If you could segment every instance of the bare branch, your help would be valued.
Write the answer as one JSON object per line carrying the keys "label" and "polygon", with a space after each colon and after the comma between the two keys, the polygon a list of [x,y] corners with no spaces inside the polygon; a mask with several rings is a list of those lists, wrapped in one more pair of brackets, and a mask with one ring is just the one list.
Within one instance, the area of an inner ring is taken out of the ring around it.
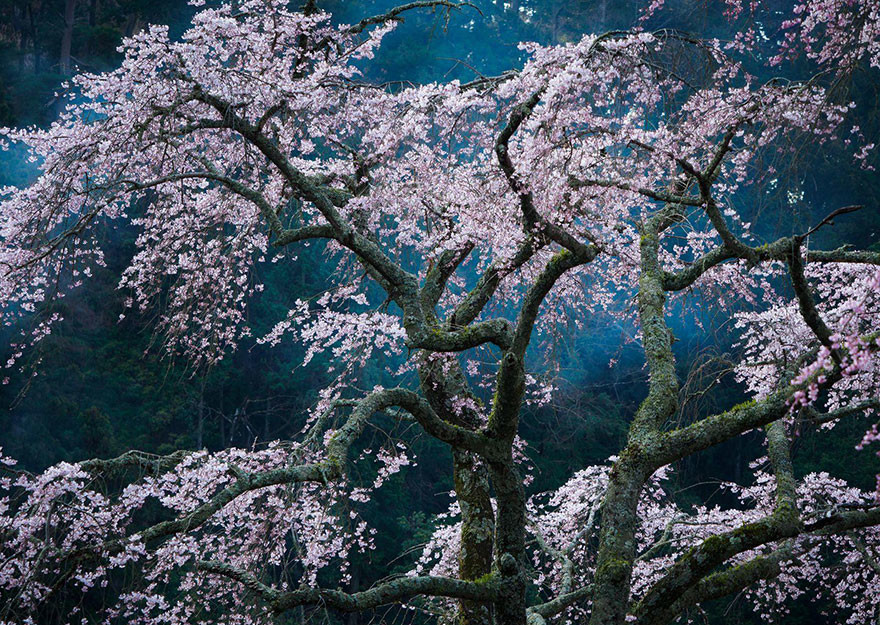
{"label": "bare branch", "polygon": [[805,408],[807,422],[818,425],[829,423],[851,415],[865,412],[869,410],[880,410],[880,398],[874,398],[836,409],[824,413],[820,413],[810,406]]}
{"label": "bare branch", "polygon": [[852,205],[837,209],[824,218],[820,223],[815,226],[802,236],[804,238],[808,237],[825,225],[833,225],[833,219],[838,216],[860,210],[865,207],[861,205]]}
{"label": "bare branch", "polygon": [[803,258],[801,252],[801,239],[797,237],[792,239],[792,247],[787,258],[791,280],[799,305],[801,315],[805,322],[820,342],[824,346],[830,351],[832,357],[836,363],[840,364],[840,355],[833,345],[831,339],[832,333],[822,318],[818,310],[810,288],[805,276]]}
{"label": "bare branch", "polygon": [[375,25],[382,24],[394,21],[399,22],[403,21],[401,15],[407,11],[420,8],[446,8],[448,12],[454,10],[459,10],[465,7],[471,7],[479,13],[480,11],[478,7],[470,2],[446,0],[420,0],[398,6],[383,14],[370,17],[364,19],[347,29],[348,34],[357,34],[363,31],[370,26]]}

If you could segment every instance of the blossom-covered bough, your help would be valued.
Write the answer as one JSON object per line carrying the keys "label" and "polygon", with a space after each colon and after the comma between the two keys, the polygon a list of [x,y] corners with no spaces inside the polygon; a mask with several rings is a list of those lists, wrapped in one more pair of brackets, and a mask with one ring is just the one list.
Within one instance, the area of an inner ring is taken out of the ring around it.
{"label": "blossom-covered bough", "polygon": [[[109,225],[128,222],[139,228],[138,249],[120,281],[136,310],[160,306],[159,326],[168,348],[208,362],[250,337],[245,305],[261,288],[255,268],[318,241],[335,269],[330,290],[317,300],[299,302],[261,342],[300,340],[311,357],[328,351],[339,379],[324,392],[300,437],[248,451],[180,452],[162,458],[131,451],[116,459],[57,465],[36,476],[20,471],[5,457],[0,504],[0,622],[254,623],[288,613],[358,612],[396,603],[440,611],[460,624],[671,623],[709,600],[745,591],[762,613],[779,614],[811,584],[854,622],[875,622],[880,589],[880,509],[874,497],[825,474],[794,475],[788,445],[798,419],[825,425],[879,408],[880,253],[853,249],[816,250],[808,238],[848,206],[808,231],[774,237],[745,210],[761,157],[784,159],[791,141],[829,142],[846,128],[849,106],[829,99],[821,78],[859,64],[878,64],[877,10],[870,1],[840,3],[852,22],[842,29],[825,2],[806,2],[784,27],[798,32],[821,73],[803,82],[758,82],[734,58],[755,39],[747,33],[731,47],[673,32],[609,32],[556,48],[528,44],[526,66],[497,77],[393,89],[371,84],[361,73],[386,32],[411,9],[465,9],[456,1],[421,0],[353,25],[337,25],[311,4],[295,12],[279,0],[249,0],[202,10],[179,42],[154,26],[126,41],[120,70],[76,78],[78,97],[48,130],[4,130],[7,140],[28,144],[42,173],[29,187],[4,189],[0,215],[0,307],[6,320],[49,310],[15,353],[47,334],[57,319],[48,305],[102,265],[101,240]],[[633,416],[626,445],[606,466],[585,468],[554,492],[526,498],[517,431],[524,403],[549,396],[531,339],[563,321],[616,314],[637,326],[649,376],[647,397]],[[402,439],[373,452],[355,444],[372,419],[386,411],[451,448],[456,501],[412,573],[357,592],[346,591],[348,554],[372,547],[373,534],[358,510],[387,477],[413,461]],[[676,425],[680,389],[666,309],[687,292],[737,318],[744,355],[736,371],[755,399],[719,414]],[[768,450],[751,486],[726,486],[740,505],[680,508],[663,487],[669,464],[761,427]],[[377,351],[399,355],[398,386],[357,395],[357,373]],[[375,481],[358,484],[352,464],[373,465]],[[798,38],[790,37],[775,62],[797,53]],[[863,141],[854,157],[863,160],[872,146]],[[731,0],[727,11],[735,18],[745,10]]]}

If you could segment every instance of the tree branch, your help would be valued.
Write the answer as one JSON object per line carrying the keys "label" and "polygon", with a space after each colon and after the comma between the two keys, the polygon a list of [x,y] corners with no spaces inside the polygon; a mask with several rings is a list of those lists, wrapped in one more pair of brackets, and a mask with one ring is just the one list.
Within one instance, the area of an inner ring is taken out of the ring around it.
{"label": "tree branch", "polygon": [[512,259],[505,262],[496,262],[491,264],[480,277],[475,285],[458,305],[448,320],[451,326],[464,326],[469,324],[478,316],[492,296],[503,278],[521,267],[529,261],[537,251],[545,246],[547,242],[540,238],[528,236],[519,246]]}
{"label": "tree branch", "polygon": [[346,33],[353,34],[357,34],[363,31],[371,25],[383,24],[391,21],[402,22],[401,14],[407,11],[419,8],[431,8],[444,7],[448,11],[455,10],[459,10],[465,7],[470,7],[480,12],[477,6],[469,2],[445,0],[419,0],[398,6],[383,14],[365,18],[347,29]]}
{"label": "tree branch", "polygon": [[665,625],[675,620],[688,608],[703,602],[723,597],[743,589],[762,579],[770,579],[779,575],[783,563],[796,555],[794,548],[789,544],[768,554],[756,557],[744,563],[707,576],[701,580],[671,604],[658,606],[655,610],[638,614],[638,625]]}
{"label": "tree branch", "polygon": [[490,442],[488,438],[481,434],[447,422],[440,418],[435,412],[427,400],[415,392],[406,389],[396,388],[383,391],[389,401],[409,412],[428,434],[450,445],[485,455],[490,453],[488,446]]}
{"label": "tree branch", "polygon": [[130,450],[115,458],[109,459],[92,459],[80,462],[78,466],[89,473],[107,476],[115,476],[121,474],[130,469],[138,469],[152,475],[156,475],[164,471],[172,469],[193,452],[185,450],[179,450],[168,455],[160,456],[136,450]]}
{"label": "tree branch", "polygon": [[766,427],[768,454],[776,479],[776,505],[773,513],[762,519],[721,534],[714,535],[691,549],[674,563],[636,606],[634,613],[638,616],[662,613],[665,608],[674,604],[716,567],[732,557],[770,542],[796,536],[802,531],[797,505],[796,481],[794,477],[789,450],[789,443],[782,421],[775,421]]}
{"label": "tree branch", "polygon": [[318,209],[333,229],[336,240],[356,254],[358,258],[375,270],[394,291],[389,294],[399,299],[405,314],[404,326],[409,330],[417,326],[424,327],[418,297],[418,284],[416,278],[393,262],[374,241],[357,232],[340,214],[324,189],[292,165],[287,158],[274,143],[260,132],[249,122],[238,115],[232,106],[223,100],[204,91],[200,85],[194,84],[192,98],[211,107],[221,115],[224,127],[236,132],[257,148],[285,177],[300,193]]}
{"label": "tree branch", "polygon": [[448,280],[475,247],[471,242],[460,250],[445,250],[430,267],[426,275],[424,285],[421,292],[422,304],[427,311],[435,308],[446,286]]}
{"label": "tree branch", "polygon": [[560,613],[568,607],[578,601],[589,597],[593,592],[593,586],[589,585],[561,595],[549,601],[529,607],[527,610],[527,621],[528,625],[544,625],[547,619]]}
{"label": "tree branch", "polygon": [[272,609],[278,613],[303,605],[321,605],[343,612],[358,612],[393,603],[400,603],[418,596],[444,597],[484,602],[494,601],[499,595],[502,585],[494,577],[486,581],[472,582],[450,578],[429,576],[420,577],[402,577],[381,584],[368,590],[354,593],[346,593],[341,591],[310,588],[282,593],[271,605]]}
{"label": "tree branch", "polygon": [[509,116],[507,123],[496,138],[495,151],[498,162],[508,182],[510,189],[517,194],[523,219],[523,225],[526,232],[531,233],[539,231],[563,247],[581,256],[586,256],[590,253],[587,246],[576,239],[563,229],[554,224],[543,219],[535,208],[533,195],[520,182],[514,165],[509,153],[509,141],[523,123],[531,114],[540,101],[545,88],[541,88],[530,96],[526,101],[515,107]]}
{"label": "tree branch", "polygon": [[239,582],[260,598],[272,612],[279,614],[300,606],[318,605],[344,612],[360,612],[393,603],[400,603],[418,596],[424,595],[483,601],[495,601],[502,584],[494,579],[478,583],[436,576],[402,577],[382,583],[368,590],[354,593],[320,588],[306,588],[293,591],[282,591],[261,582],[250,572],[222,562],[214,561],[198,561],[196,565],[197,570],[224,576]]}
{"label": "tree branch", "polygon": [[510,347],[511,351],[519,357],[523,358],[532,335],[535,324],[541,304],[554,286],[564,273],[576,267],[587,264],[596,258],[600,250],[594,245],[584,246],[584,253],[573,252],[568,249],[563,250],[553,256],[526,292],[516,323],[512,343]]}
{"label": "tree branch", "polygon": [[[326,447],[327,457],[322,461],[255,473],[237,472],[235,481],[189,513],[176,519],[160,522],[136,534],[136,539],[144,544],[176,534],[195,530],[224,507],[245,493],[272,486],[302,482],[315,482],[325,484],[343,476],[349,448],[361,433],[372,415],[379,411],[403,402],[412,404],[412,399],[407,395],[400,393],[400,389],[389,389],[373,392],[357,402],[352,412],[345,422],[328,441]],[[118,539],[104,545],[105,550],[112,554],[120,552],[131,539]],[[76,557],[85,554],[72,554]]]}
{"label": "tree branch", "polygon": [[580,188],[592,186],[596,186],[604,188],[614,188],[639,194],[656,201],[665,203],[692,206],[703,206],[703,198],[677,194],[640,187],[636,187],[624,181],[592,179],[578,179],[573,176],[569,176],[568,184],[574,188]]}
{"label": "tree branch", "polygon": [[819,425],[829,423],[851,415],[870,410],[880,410],[880,398],[874,398],[829,411],[825,413],[820,413],[811,407],[805,407],[806,419],[810,424]]}
{"label": "tree branch", "polygon": [[792,246],[787,259],[792,285],[798,301],[801,315],[805,322],[822,345],[829,350],[834,361],[840,365],[840,356],[837,349],[833,347],[831,337],[832,333],[822,318],[818,310],[804,272],[804,264],[800,249],[801,241],[800,236],[792,239]]}

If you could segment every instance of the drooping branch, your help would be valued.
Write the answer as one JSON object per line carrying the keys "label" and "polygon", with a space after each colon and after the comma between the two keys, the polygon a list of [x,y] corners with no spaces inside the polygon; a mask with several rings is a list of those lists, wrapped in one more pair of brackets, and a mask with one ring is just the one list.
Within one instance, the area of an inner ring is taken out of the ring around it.
{"label": "drooping branch", "polygon": [[667,605],[659,605],[652,611],[646,611],[639,615],[636,622],[640,625],[665,625],[674,621],[689,608],[701,603],[731,595],[763,579],[770,579],[779,575],[782,565],[796,556],[799,551],[794,549],[790,543],[766,555],[758,556],[742,564],[709,575],[702,579],[673,602]]}
{"label": "drooping branch", "polygon": [[832,344],[832,332],[820,315],[804,272],[804,263],[800,248],[801,242],[797,236],[792,242],[792,246],[788,258],[789,272],[791,280],[799,305],[801,315],[807,325],[822,345],[829,350],[833,359],[839,364],[840,358],[838,351]]}
{"label": "drooping branch", "polygon": [[[326,458],[320,461],[260,472],[246,472],[232,467],[236,480],[190,512],[175,519],[159,522],[138,533],[137,540],[145,544],[181,533],[190,532],[198,528],[219,511],[245,493],[273,486],[306,482],[326,484],[344,476],[348,450],[360,435],[373,414],[393,406],[413,409],[431,429],[444,436],[461,437],[464,443],[473,442],[473,438],[467,439],[452,426],[447,424],[443,427],[424,412],[424,406],[415,395],[401,389],[384,389],[372,393],[357,402],[348,418],[326,443]],[[127,540],[115,540],[103,546],[107,552],[112,554],[120,552],[125,546]],[[474,437],[478,435],[467,432]]]}
{"label": "drooping branch", "polygon": [[486,581],[472,582],[452,578],[428,576],[419,577],[401,577],[381,584],[368,590],[354,593],[347,593],[337,590],[315,589],[304,589],[282,593],[272,604],[273,611],[280,613],[304,605],[316,605],[325,606],[343,612],[359,612],[390,604],[399,603],[421,596],[442,597],[483,602],[490,602],[497,599],[502,588],[502,582],[493,578]]}
{"label": "drooping branch", "polygon": [[140,182],[135,180],[120,179],[118,183],[128,185],[128,191],[144,190],[171,182],[193,179],[198,180],[209,180],[219,182],[236,194],[248,200],[257,206],[270,228],[272,234],[278,237],[284,230],[276,212],[261,193],[238,180],[222,174],[215,169],[206,159],[201,159],[206,171],[181,172],[167,175],[153,180]]}
{"label": "drooping branch", "polygon": [[[764,426],[783,417],[791,411],[791,401],[795,394],[812,384],[816,386],[818,391],[827,390],[839,382],[843,376],[840,367],[836,367],[824,373],[821,380],[808,379],[798,384],[790,383],[790,376],[783,380],[779,388],[763,399],[749,401],[734,407],[727,411],[704,418],[689,425],[663,434],[659,442],[657,451],[653,458],[659,467],[679,460],[687,456],[730,439],[749,430]],[[879,349],[872,344],[878,337],[876,333],[860,337],[868,344],[871,351]],[[805,363],[807,358],[816,356],[816,349],[807,352],[795,365],[794,370]]]}
{"label": "drooping branch", "polygon": [[674,514],[667,523],[661,536],[655,543],[638,556],[637,561],[648,561],[674,542],[672,536],[674,528],[687,517],[683,514]]}
{"label": "drooping branch", "polygon": [[320,606],[347,613],[365,611],[390,604],[401,603],[420,596],[441,597],[482,601],[494,601],[497,597],[502,583],[493,579],[477,583],[436,576],[402,577],[384,582],[368,590],[354,593],[321,588],[305,588],[292,591],[279,590],[262,582],[249,572],[226,563],[214,561],[203,561],[195,563],[197,570],[230,578],[242,584],[263,602],[272,613],[279,614],[303,606]]}
{"label": "drooping branch", "polygon": [[[176,519],[160,522],[138,533],[137,537],[140,542],[147,543],[165,538],[172,535],[191,531],[199,527],[224,507],[245,493],[273,486],[303,482],[325,483],[339,478],[342,474],[342,464],[338,462],[336,454],[330,454],[330,458],[324,462],[306,464],[293,467],[255,473],[238,472],[236,481],[216,494],[212,498],[189,513]],[[106,547],[109,553],[120,551],[124,545],[124,541],[115,541]]]}
{"label": "drooping branch", "polygon": [[873,554],[863,540],[854,532],[851,531],[847,533],[847,537],[853,545],[863,560],[875,573],[880,574],[880,562],[875,554]]}
{"label": "drooping branch", "polygon": [[79,463],[80,468],[92,474],[99,474],[106,477],[118,475],[132,469],[155,475],[172,469],[193,452],[185,450],[180,450],[164,456],[160,456],[136,450],[131,450],[115,458],[107,459],[91,459]]}
{"label": "drooping branch", "polygon": [[[539,526],[535,524],[531,525],[539,547],[551,557],[559,562],[562,568],[562,579],[559,591],[559,597],[571,594],[576,569],[576,565],[572,557],[574,551],[580,543],[582,539],[594,531],[598,513],[603,499],[597,496],[589,511],[587,519],[583,526],[568,542],[562,549],[555,548],[546,541]],[[550,614],[541,614],[545,617]]]}
{"label": "drooping branch", "polygon": [[271,606],[275,604],[283,592],[262,582],[250,572],[221,561],[196,561],[195,566],[196,570],[223,576],[239,582],[263,601]]}

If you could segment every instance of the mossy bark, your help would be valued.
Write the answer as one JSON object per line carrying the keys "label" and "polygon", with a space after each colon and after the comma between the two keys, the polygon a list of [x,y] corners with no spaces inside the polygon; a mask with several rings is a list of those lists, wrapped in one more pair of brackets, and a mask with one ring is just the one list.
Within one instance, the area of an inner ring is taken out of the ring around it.
{"label": "mossy bark", "polygon": [[[453,450],[453,473],[456,496],[461,509],[462,518],[459,560],[459,577],[464,580],[477,580],[485,577],[491,572],[493,553],[493,540],[495,525],[489,490],[489,477],[485,464],[472,454],[461,450]],[[456,620],[457,625],[489,625],[492,621],[491,608],[490,604],[468,601],[462,601]]]}
{"label": "mossy bark", "polygon": [[502,594],[495,606],[496,623],[507,625],[526,625],[525,531],[525,493],[521,477],[511,458],[508,462],[492,464],[489,469],[495,490],[497,511],[495,533],[495,567],[500,574],[502,581]]}
{"label": "mossy bark", "polygon": [[641,261],[638,297],[638,312],[644,350],[649,373],[648,395],[637,411],[629,430],[627,444],[613,468],[601,510],[602,527],[594,586],[595,590],[590,625],[624,625],[629,607],[632,571],[637,549],[635,534],[638,524],[637,505],[646,481],[658,466],[660,427],[678,408],[678,384],[672,347],[672,334],[665,320],[666,295],[663,286],[664,275],[659,260],[660,237],[663,230],[683,218],[680,206],[667,205],[642,225],[640,243]]}
{"label": "mossy bark", "polygon": [[[453,448],[453,477],[457,501],[460,505],[462,517],[459,560],[459,577],[463,580],[477,580],[491,574],[493,561],[493,539],[495,532],[495,521],[491,501],[488,469],[483,462],[473,454],[461,449]],[[457,361],[434,362],[426,353],[420,360],[419,373],[423,392],[437,414],[447,422],[475,431],[480,427],[479,416],[470,410],[455,410],[454,406],[459,404],[462,397],[472,398],[463,372]],[[492,625],[492,609],[490,604],[463,600],[456,616],[456,625]]]}

